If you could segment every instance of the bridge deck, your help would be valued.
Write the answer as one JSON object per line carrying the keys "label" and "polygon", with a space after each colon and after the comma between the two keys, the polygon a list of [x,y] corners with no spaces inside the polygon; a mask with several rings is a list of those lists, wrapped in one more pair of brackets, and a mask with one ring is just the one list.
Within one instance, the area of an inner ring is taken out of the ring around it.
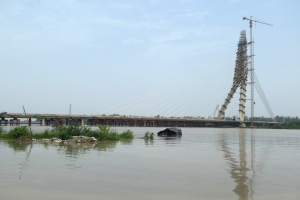
{"label": "bridge deck", "polygon": [[[154,117],[132,117],[124,116],[126,117],[118,116],[108,116],[86,115],[72,115],[50,114],[27,114],[27,115],[20,113],[4,113],[0,113],[0,117],[1,119],[0,124],[8,125],[8,118],[11,125],[23,123],[18,119],[30,119],[27,121],[25,123],[35,123],[30,120],[33,119],[40,119],[40,122],[34,122],[43,125],[53,125],[53,123],[63,124],[76,123],[81,123],[81,125],[91,125],[104,124],[112,126],[150,126],[169,127],[173,126],[180,127],[220,127],[229,126],[238,127],[241,123],[240,121],[226,120],[199,119],[197,118],[176,118]],[[266,122],[254,122],[254,126],[263,126]],[[245,123],[248,127],[251,122],[247,121]],[[274,124],[274,122],[268,122],[270,124]]]}

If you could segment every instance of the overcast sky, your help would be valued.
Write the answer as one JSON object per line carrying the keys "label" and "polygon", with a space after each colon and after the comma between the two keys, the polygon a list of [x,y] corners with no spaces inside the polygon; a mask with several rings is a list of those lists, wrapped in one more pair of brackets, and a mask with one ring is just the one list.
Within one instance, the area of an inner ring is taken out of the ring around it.
{"label": "overcast sky", "polygon": [[[212,115],[216,106],[222,104],[231,87],[234,71],[237,46],[241,30],[246,29],[249,41],[249,22],[241,19],[252,16],[257,20],[275,25],[269,26],[257,23],[253,24],[253,33],[255,41],[255,72],[271,107],[275,115],[300,116],[299,92],[300,81],[299,50],[300,38],[300,1],[294,0],[134,0],[1,0],[0,13],[0,71],[1,79],[0,112],[22,113],[22,104],[28,113],[37,113],[62,114],[69,113],[69,105],[72,104],[72,114],[111,114],[155,116],[207,116]],[[269,116],[257,93],[255,93],[255,116]],[[226,113],[227,116],[238,115],[238,90]],[[250,103],[247,102],[246,115],[250,116]],[[249,86],[246,98],[250,98]]]}

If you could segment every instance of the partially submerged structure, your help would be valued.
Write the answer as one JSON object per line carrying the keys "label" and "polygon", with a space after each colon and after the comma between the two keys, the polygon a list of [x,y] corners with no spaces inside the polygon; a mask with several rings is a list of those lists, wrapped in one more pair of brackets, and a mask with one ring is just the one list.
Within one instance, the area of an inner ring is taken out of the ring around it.
{"label": "partially submerged structure", "polygon": [[182,132],[181,129],[175,128],[167,128],[167,129],[160,131],[156,134],[159,136],[182,136]]}

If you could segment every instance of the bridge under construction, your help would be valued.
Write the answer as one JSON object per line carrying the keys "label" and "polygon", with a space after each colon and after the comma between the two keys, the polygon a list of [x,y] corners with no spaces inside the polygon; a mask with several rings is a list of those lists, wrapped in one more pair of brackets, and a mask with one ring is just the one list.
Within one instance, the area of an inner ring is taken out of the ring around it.
{"label": "bridge under construction", "polygon": [[[264,23],[251,19],[243,18],[250,21],[250,43],[247,42],[246,34],[245,30],[241,31],[236,56],[236,62],[234,72],[233,83],[227,97],[215,116],[211,117],[211,119],[193,118],[191,117],[187,118],[173,117],[141,117],[113,116],[71,115],[71,111],[68,115],[48,114],[26,114],[25,109],[23,114],[15,113],[10,113],[4,112],[0,113],[0,125],[18,125],[24,123],[31,125],[32,124],[38,124],[44,126],[50,126],[55,124],[62,125],[67,125],[71,123],[77,123],[83,125],[89,125],[93,126],[99,124],[114,126],[139,126],[174,127],[221,127],[228,126],[235,127],[258,126],[262,126],[268,122],[258,122],[253,121],[254,115],[254,102],[253,87],[255,82],[257,82],[256,86],[262,91],[258,81],[253,72],[253,59],[252,22]],[[225,120],[225,112],[229,103],[232,99],[238,88],[240,88],[240,95],[238,108],[238,116],[233,120]],[[251,116],[250,121],[245,121],[245,110],[246,100],[252,100],[251,101]],[[277,123],[269,105],[263,93],[262,94],[262,99],[273,121],[267,123],[272,124]],[[251,99],[246,99],[246,93],[247,83],[251,84]],[[247,46],[250,45],[250,55],[247,55]],[[248,73],[250,73],[251,82],[247,82]],[[27,119],[26,121],[22,121],[19,119]],[[34,121],[31,119],[37,119]]]}
{"label": "bridge under construction", "polygon": [[[110,116],[103,116],[81,115],[68,115],[46,114],[33,114],[11,113],[0,113],[1,125],[18,125],[22,124],[47,126],[60,125],[67,125],[71,123],[77,123],[81,125],[95,126],[99,124],[112,126],[151,127],[222,127],[226,126],[235,127],[240,127],[240,121],[236,120],[224,120],[208,119],[186,118],[176,118],[154,117],[132,117]],[[254,121],[254,126],[264,126],[267,122]],[[250,121],[244,121],[245,125],[250,127]],[[268,124],[275,124],[275,122],[268,122]],[[25,121],[21,121],[20,119],[25,119]]]}

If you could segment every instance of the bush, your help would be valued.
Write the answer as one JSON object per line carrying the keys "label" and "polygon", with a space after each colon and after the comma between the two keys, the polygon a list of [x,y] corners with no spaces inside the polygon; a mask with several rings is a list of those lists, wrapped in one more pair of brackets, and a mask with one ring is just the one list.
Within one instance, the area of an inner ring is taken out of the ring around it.
{"label": "bush", "polygon": [[15,128],[11,130],[6,134],[3,136],[7,139],[16,139],[22,136],[31,136],[31,134],[27,127],[28,126],[18,126],[20,127],[15,127]]}
{"label": "bush", "polygon": [[128,130],[120,134],[120,139],[133,139],[134,138],[133,133],[132,131]]}
{"label": "bush", "polygon": [[0,137],[4,132],[5,134],[5,132],[1,126],[0,127]]}
{"label": "bush", "polygon": [[105,130],[99,130],[94,132],[96,132],[96,134],[95,138],[98,140],[119,140],[119,136],[117,132],[113,130],[111,131],[110,129],[109,131]]}
{"label": "bush", "polygon": [[113,130],[110,130],[110,127],[106,125],[98,125],[99,130],[97,132],[97,137],[95,137],[99,140],[119,140],[119,136],[117,132]]}
{"label": "bush", "polygon": [[37,139],[43,139],[43,138],[47,139],[56,137],[63,140],[67,140],[72,136],[83,136],[94,137],[98,140],[118,140],[133,139],[134,137],[132,131],[128,130],[120,134],[116,131],[114,130],[110,130],[110,127],[106,125],[99,125],[98,127],[99,129],[94,131],[87,127],[78,125],[79,124],[72,124],[68,126],[58,126],[56,127],[52,130],[48,130],[48,129],[43,132],[39,133],[36,133],[32,135],[26,126],[17,127],[12,130],[8,133],[2,134],[3,132],[1,128],[0,136],[1,138],[10,139],[15,139],[21,136],[32,136]]}
{"label": "bush", "polygon": [[34,134],[34,138],[37,139],[42,139],[46,138],[45,139],[57,137],[58,139],[58,132],[52,131],[51,131],[47,129],[48,130],[43,131],[45,132],[39,133]]}
{"label": "bush", "polygon": [[146,132],[144,136],[144,139],[148,139],[146,140],[150,139],[154,139],[154,133],[152,132]]}
{"label": "bush", "polygon": [[67,140],[68,139],[72,136],[87,136],[91,130],[89,128],[82,126],[79,125],[75,123],[74,123],[67,126],[61,126],[56,130],[58,131],[53,131],[58,133],[57,137],[63,140]]}
{"label": "bush", "polygon": [[110,130],[110,127],[106,125],[98,125],[98,127],[99,129],[95,131],[89,131],[87,135],[85,136],[94,137],[98,140],[112,140],[129,139],[133,139],[133,133],[129,130],[124,132],[120,134],[114,130]]}
{"label": "bush", "polygon": [[98,127],[100,132],[107,133],[111,132],[110,131],[110,127],[107,125],[103,125],[99,124]]}
{"label": "bush", "polygon": [[67,140],[72,136],[66,132],[68,131],[61,130],[63,131],[59,131],[57,136],[58,136],[59,139],[63,140]]}

